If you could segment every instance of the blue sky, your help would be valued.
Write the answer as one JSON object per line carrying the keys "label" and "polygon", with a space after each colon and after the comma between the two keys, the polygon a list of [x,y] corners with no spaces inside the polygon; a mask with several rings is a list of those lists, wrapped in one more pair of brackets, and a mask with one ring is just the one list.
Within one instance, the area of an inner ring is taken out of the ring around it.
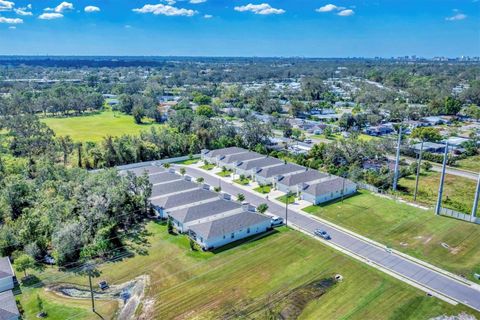
{"label": "blue sky", "polygon": [[437,56],[480,56],[480,0],[372,0],[367,1],[321,0],[106,0],[34,0],[0,0],[0,54],[55,55],[135,55],[246,56],[363,57],[416,55],[428,57]]}

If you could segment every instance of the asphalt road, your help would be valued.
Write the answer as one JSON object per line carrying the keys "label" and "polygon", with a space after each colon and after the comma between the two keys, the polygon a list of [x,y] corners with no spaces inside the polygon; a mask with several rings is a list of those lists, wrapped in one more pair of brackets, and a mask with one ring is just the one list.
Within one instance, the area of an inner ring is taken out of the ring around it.
{"label": "asphalt road", "polygon": [[[370,262],[405,278],[433,291],[472,308],[480,311],[480,291],[464,283],[438,272],[425,267],[413,261],[390,252],[373,244],[356,237],[331,225],[323,223],[305,214],[290,210],[288,210],[288,225],[292,224],[306,232],[313,233],[315,229],[321,229],[327,231],[332,237],[331,242],[337,246]],[[256,206],[262,203],[267,203],[269,207],[268,211],[285,219],[286,217],[285,207],[268,200],[252,191],[247,191],[232,183],[225,182],[220,179],[201,170],[196,168],[186,167],[187,174],[195,178],[199,177],[203,177],[207,183],[213,186],[221,186],[223,192],[226,192],[234,196],[240,193],[244,194],[248,202]]]}

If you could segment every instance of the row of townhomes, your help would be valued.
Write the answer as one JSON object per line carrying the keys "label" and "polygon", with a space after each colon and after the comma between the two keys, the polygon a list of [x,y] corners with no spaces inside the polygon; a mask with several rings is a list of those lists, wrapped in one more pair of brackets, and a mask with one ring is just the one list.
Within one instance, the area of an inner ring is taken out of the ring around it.
{"label": "row of townhomes", "polygon": [[15,275],[12,266],[8,257],[0,257],[0,320],[16,320],[20,318],[20,313],[17,307],[16,300],[12,291],[14,287],[14,279]]}
{"label": "row of townhomes", "polygon": [[175,173],[174,169],[166,169],[160,166],[150,165],[126,170],[138,175],[147,174],[152,185],[152,194],[150,198],[151,205],[159,217],[163,219],[170,218],[174,226],[179,232],[187,234],[205,250],[211,250],[244,238],[265,232],[272,227],[271,217],[256,212],[254,207],[246,203],[242,204],[231,200],[231,195],[212,191],[210,185],[194,183],[188,175],[183,176]]}
{"label": "row of townhomes", "polygon": [[238,147],[227,148],[214,150],[203,150],[201,156],[204,161],[232,170],[234,174],[243,175],[263,185],[271,185],[278,190],[286,193],[291,192],[296,194],[301,199],[309,202],[313,204],[318,204],[334,200],[343,196],[347,196],[356,192],[357,186],[354,182],[340,177],[327,174],[295,164],[285,162],[279,159],[267,156]]}

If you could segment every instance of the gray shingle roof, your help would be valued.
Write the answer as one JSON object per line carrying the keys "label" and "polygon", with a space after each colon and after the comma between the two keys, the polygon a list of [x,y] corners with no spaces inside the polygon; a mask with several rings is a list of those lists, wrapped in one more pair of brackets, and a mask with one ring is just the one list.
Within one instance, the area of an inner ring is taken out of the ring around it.
{"label": "gray shingle roof", "polygon": [[229,163],[234,163],[238,161],[246,161],[254,159],[258,159],[264,157],[264,156],[258,153],[249,151],[247,152],[229,155],[225,156],[225,158],[221,160],[222,162]]}
{"label": "gray shingle roof", "polygon": [[0,293],[0,319],[2,320],[6,320],[17,319],[20,315],[19,310],[18,310],[15,298],[11,290],[9,290],[4,292]]}
{"label": "gray shingle roof", "polygon": [[227,155],[245,152],[248,150],[242,148],[236,147],[229,147],[227,148],[218,149],[214,150],[210,150],[206,155],[210,157],[214,157],[222,155]]}
{"label": "gray shingle roof", "polygon": [[157,197],[173,193],[178,192],[194,189],[199,187],[197,184],[192,182],[181,179],[182,180],[178,180],[158,185],[153,186],[152,191],[151,197]]}
{"label": "gray shingle roof", "polygon": [[243,212],[229,216],[206,222],[194,225],[189,228],[193,231],[196,235],[208,240],[226,235],[229,236],[233,232],[245,229],[263,222],[270,221],[271,218],[267,216],[253,212],[243,211]]}
{"label": "gray shingle roof", "polygon": [[281,184],[289,186],[295,186],[302,183],[306,183],[307,182],[316,180],[327,177],[328,175],[320,172],[316,170],[308,170],[303,172],[295,174],[282,177],[278,182]]}
{"label": "gray shingle roof", "polygon": [[325,181],[309,185],[303,192],[316,196],[332,192],[339,191],[343,188],[347,189],[357,185],[350,180],[339,177],[337,177],[330,180]]}
{"label": "gray shingle roof", "polygon": [[241,209],[241,205],[232,201],[219,199],[219,200],[206,203],[194,206],[173,211],[168,214],[181,223],[184,223],[204,218],[225,212],[232,211],[232,210]]}
{"label": "gray shingle roof", "polygon": [[238,168],[245,170],[249,170],[257,167],[260,168],[268,166],[277,165],[284,163],[284,162],[276,158],[272,157],[265,157],[260,159],[243,162]]}
{"label": "gray shingle roof", "polygon": [[154,199],[151,202],[153,205],[158,206],[164,209],[167,209],[190,204],[218,197],[218,194],[214,192],[201,189],[196,189],[194,190],[188,191],[174,195],[166,196]]}
{"label": "gray shingle roof", "polygon": [[0,279],[7,278],[5,277],[10,277],[14,276],[14,271],[13,273],[12,267],[10,261],[8,257],[1,257],[0,260]]}
{"label": "gray shingle roof", "polygon": [[162,172],[166,171],[165,170],[164,168],[156,166],[148,165],[146,166],[130,169],[124,170],[123,172],[129,171],[135,174],[136,175],[141,175],[145,173],[145,172],[150,175],[151,174]]}
{"label": "gray shingle roof", "polygon": [[280,165],[266,168],[261,170],[258,174],[260,176],[266,178],[272,177],[278,175],[286,174],[306,169],[305,167],[294,164],[288,163],[286,164]]}
{"label": "gray shingle roof", "polygon": [[166,172],[162,172],[164,173],[161,173],[150,176],[149,177],[150,182],[153,184],[168,182],[178,180],[183,178],[179,175],[172,173]]}

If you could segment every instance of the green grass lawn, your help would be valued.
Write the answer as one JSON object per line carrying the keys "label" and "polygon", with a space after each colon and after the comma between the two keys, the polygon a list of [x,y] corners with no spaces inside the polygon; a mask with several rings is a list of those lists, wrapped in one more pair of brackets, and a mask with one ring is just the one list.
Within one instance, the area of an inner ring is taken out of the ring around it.
{"label": "green grass lawn", "polygon": [[213,164],[206,164],[200,167],[201,168],[205,170],[211,170],[215,168],[215,165]]}
{"label": "green grass lawn", "polygon": [[190,159],[182,161],[176,162],[176,164],[189,165],[195,164],[199,162],[201,160],[197,158],[195,159]]}
{"label": "green grass lawn", "polygon": [[[281,201],[279,202],[286,203],[287,201],[287,195],[282,195],[284,196],[277,197],[276,200]],[[295,202],[296,196],[294,195],[292,195],[288,197],[288,202],[289,204],[293,204]]]}
{"label": "green grass lawn", "polygon": [[218,176],[223,177],[230,177],[232,173],[232,171],[230,170],[226,170],[216,173]]}
{"label": "green grass lawn", "polygon": [[478,156],[472,156],[465,159],[460,160],[456,162],[456,166],[462,169],[478,172],[480,171],[480,155],[476,155]]}
{"label": "green grass lawn", "polygon": [[161,126],[148,120],[145,124],[137,125],[132,116],[123,114],[118,112],[108,111],[84,116],[76,116],[61,118],[45,118],[41,120],[53,130],[57,136],[71,136],[74,141],[99,141],[106,136],[119,136],[123,134],[137,134],[144,130],[146,130],[153,126]]}
{"label": "green grass lawn", "polygon": [[[142,274],[151,275],[147,297],[153,301],[153,319],[219,319],[224,318],[265,319],[265,305],[289,294],[292,290],[312,281],[327,278],[340,273],[345,279],[329,289],[323,296],[308,303],[299,319],[426,319],[444,314],[453,315],[464,311],[479,318],[480,314],[461,305],[453,306],[432,297],[428,297],[422,292],[364,264],[340,253],[301,233],[283,228],[270,235],[218,253],[190,252],[186,237],[168,235],[164,225],[150,223],[147,228],[151,234],[148,238],[148,252],[118,262],[108,263],[100,267],[101,277],[111,284],[122,283]],[[52,295],[48,302],[54,304],[68,304],[67,311],[72,305],[89,304],[88,300],[69,300]],[[87,277],[68,276],[61,281],[87,286]],[[57,278],[64,275],[57,272],[48,271],[44,274]],[[103,309],[101,313],[106,320],[113,314]],[[86,313],[80,313],[75,319],[86,319]],[[59,316],[51,319],[66,319]]]}
{"label": "green grass lawn", "polygon": [[[371,194],[366,191],[361,191],[358,195],[345,199],[343,203],[337,202],[322,207],[318,206],[310,206],[303,210],[335,223],[393,248],[429,262],[457,274],[462,274],[473,280],[473,272],[480,272],[480,226],[462,221],[434,215],[433,211],[420,209],[388,199]],[[448,244],[449,248],[442,247],[442,243]]]}
{"label": "green grass lawn", "polygon": [[264,186],[260,186],[256,188],[254,188],[254,191],[264,194],[266,194],[270,193],[272,187],[269,185],[262,185]]}
{"label": "green grass lawn", "polygon": [[[444,190],[442,206],[465,213],[470,213],[473,205],[474,195],[476,185],[476,181],[469,179],[447,174],[445,178]],[[419,187],[417,198],[419,203],[434,207],[437,199],[439,184],[441,174],[437,172],[429,172],[420,174]],[[401,197],[409,201],[413,201],[413,197],[415,185],[415,176],[412,175],[399,180],[398,189]]]}
{"label": "green grass lawn", "polygon": [[234,182],[241,185],[248,185],[250,183],[250,179],[246,178],[242,179],[238,178],[240,179],[235,179]]}

